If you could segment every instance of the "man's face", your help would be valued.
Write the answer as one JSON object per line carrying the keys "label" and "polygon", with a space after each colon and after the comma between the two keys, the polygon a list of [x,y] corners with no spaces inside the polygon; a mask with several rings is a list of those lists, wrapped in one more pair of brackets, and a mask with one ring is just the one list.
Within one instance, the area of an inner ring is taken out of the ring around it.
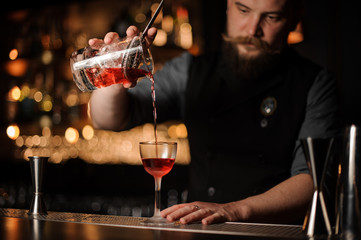
{"label": "man's face", "polygon": [[281,50],[286,45],[286,41],[291,24],[290,15],[286,0],[228,0],[227,5],[227,36],[230,38],[239,38],[244,40],[237,41],[237,47],[240,55],[247,58],[256,57],[262,54],[264,49],[259,47],[254,41],[262,42],[268,46],[269,50],[276,52]]}

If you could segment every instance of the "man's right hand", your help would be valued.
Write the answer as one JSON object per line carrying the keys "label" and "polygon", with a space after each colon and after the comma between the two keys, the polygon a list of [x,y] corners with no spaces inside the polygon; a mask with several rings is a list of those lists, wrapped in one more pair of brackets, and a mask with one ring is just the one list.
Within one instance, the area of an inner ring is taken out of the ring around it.
{"label": "man's right hand", "polygon": [[[136,80],[135,83],[114,84],[114,85],[93,91],[90,101],[90,108],[92,123],[95,128],[112,130],[116,130],[116,131],[124,129],[127,125],[129,117],[129,100],[126,88],[134,87],[136,83]],[[89,39],[89,45],[94,47],[98,44],[110,44],[120,36],[114,32],[110,32],[105,35],[104,39]],[[157,33],[157,29],[153,27],[149,29],[145,38],[147,49],[151,45]],[[139,30],[135,26],[131,26],[126,30],[127,37],[131,38],[139,34]]]}
{"label": "man's right hand", "polygon": [[[105,36],[103,40],[102,39],[94,38],[89,40],[88,43],[89,45],[94,47],[95,46],[99,44],[109,44],[113,42],[114,40],[119,38],[119,37],[118,33],[114,32],[108,32]],[[153,42],[155,38],[157,33],[157,29],[153,27],[149,28],[146,34],[145,38],[146,44],[146,48],[149,48]],[[138,28],[135,26],[129,26],[126,32],[128,38],[132,38],[140,33]],[[134,87],[136,83],[134,84],[133,82],[133,84],[129,82],[130,83],[125,83],[122,85],[126,88]]]}
{"label": "man's right hand", "polygon": [[[119,36],[118,33],[114,32],[108,32],[105,36],[103,40],[102,39],[94,38],[89,40],[88,42],[90,46],[93,46],[100,43],[110,44],[111,43],[116,39],[120,37]],[[153,27],[149,29],[148,30],[145,37],[146,43],[146,47],[149,48],[155,38],[157,33],[157,29]],[[126,32],[128,38],[131,38],[137,35],[139,35],[139,29],[135,26],[129,26]]]}

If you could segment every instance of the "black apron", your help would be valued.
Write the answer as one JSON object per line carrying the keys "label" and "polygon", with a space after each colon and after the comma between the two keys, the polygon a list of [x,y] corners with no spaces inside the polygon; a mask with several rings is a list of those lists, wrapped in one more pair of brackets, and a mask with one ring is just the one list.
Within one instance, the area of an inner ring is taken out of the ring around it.
{"label": "black apron", "polygon": [[[245,81],[235,78],[231,70],[222,59],[221,54],[214,54],[195,57],[190,70],[190,78],[187,85],[186,94],[185,122],[188,129],[191,155],[190,172],[189,201],[208,201],[221,203],[238,200],[266,191],[289,177],[293,157],[292,153],[304,118],[308,91],[321,68],[301,57],[291,50],[287,50],[283,55],[279,65],[266,78],[255,82]],[[273,101],[275,110],[268,117],[262,110],[261,106],[265,99]]]}

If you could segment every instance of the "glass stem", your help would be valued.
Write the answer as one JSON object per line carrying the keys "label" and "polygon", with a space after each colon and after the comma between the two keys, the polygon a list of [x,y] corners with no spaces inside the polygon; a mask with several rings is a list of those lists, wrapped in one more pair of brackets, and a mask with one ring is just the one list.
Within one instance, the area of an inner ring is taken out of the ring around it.
{"label": "glass stem", "polygon": [[155,200],[154,213],[153,217],[161,217],[160,213],[161,203],[161,182],[162,178],[160,177],[156,177],[154,178],[155,182]]}

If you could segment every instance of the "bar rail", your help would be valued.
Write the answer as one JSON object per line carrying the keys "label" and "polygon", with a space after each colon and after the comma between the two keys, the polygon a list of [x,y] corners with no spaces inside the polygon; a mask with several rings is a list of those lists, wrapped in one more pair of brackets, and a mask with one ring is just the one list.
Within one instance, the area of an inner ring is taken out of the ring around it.
{"label": "bar rail", "polygon": [[121,227],[126,228],[141,229],[162,230],[180,232],[196,233],[216,235],[226,235],[241,236],[254,237],[258,239],[308,239],[301,226],[297,225],[264,224],[257,224],[237,222],[230,222],[208,225],[203,225],[199,223],[184,225],[177,223],[171,226],[146,226],[139,224],[146,218],[123,216],[103,215],[91,214],[77,213],[55,212],[49,211],[47,215],[42,215],[30,216],[27,214],[28,210],[3,208],[0,208],[0,218],[14,218],[52,222],[59,222],[87,224],[93,224],[103,226]]}

